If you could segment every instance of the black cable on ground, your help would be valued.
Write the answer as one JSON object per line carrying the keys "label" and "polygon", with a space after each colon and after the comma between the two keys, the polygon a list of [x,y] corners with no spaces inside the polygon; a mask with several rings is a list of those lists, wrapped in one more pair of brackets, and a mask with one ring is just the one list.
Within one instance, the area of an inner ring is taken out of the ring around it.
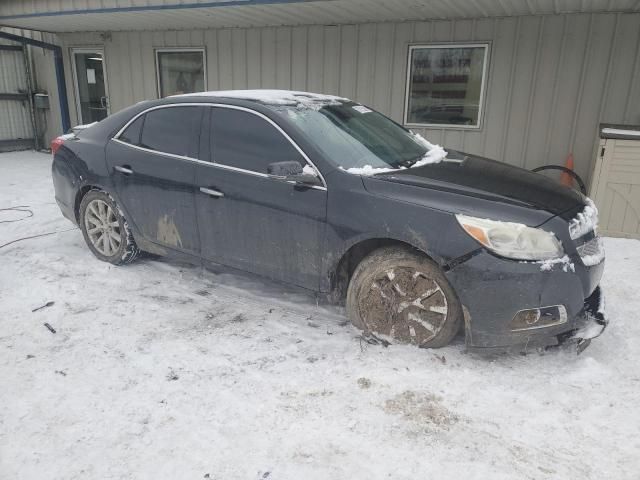
{"label": "black cable on ground", "polygon": [[35,235],[20,238],[1,245],[0,244],[0,249],[9,245],[25,240],[41,237],[55,234],[60,233],[68,232],[73,230],[77,230],[77,228],[72,228],[64,230],[51,232]]}
{"label": "black cable on ground", "polygon": [[0,208],[0,211],[16,211],[21,212],[28,213],[28,216],[22,218],[10,220],[6,220],[0,221],[0,223],[11,223],[21,221],[34,216],[33,212],[27,204],[22,206],[17,206],[5,208]]}

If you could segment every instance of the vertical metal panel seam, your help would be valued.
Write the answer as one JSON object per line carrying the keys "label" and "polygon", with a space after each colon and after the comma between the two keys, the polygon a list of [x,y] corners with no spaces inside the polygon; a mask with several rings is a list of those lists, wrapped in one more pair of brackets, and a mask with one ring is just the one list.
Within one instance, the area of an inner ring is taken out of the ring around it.
{"label": "vertical metal panel seam", "polygon": [[551,147],[551,138],[554,126],[555,113],[557,108],[558,85],[559,81],[560,73],[563,63],[565,52],[567,32],[566,33],[567,19],[568,18],[565,14],[563,17],[562,38],[559,57],[555,69],[554,80],[552,94],[552,100],[551,105],[552,113],[550,117],[550,120],[547,125],[547,131],[545,137],[545,149],[544,162],[548,161]]}
{"label": "vertical metal panel seam", "polygon": [[[640,41],[640,27],[638,30],[638,38],[636,42],[636,55],[634,60],[634,64],[632,70],[632,76],[629,87],[627,98],[631,98],[634,91],[640,83]],[[631,102],[627,102],[625,105],[625,108],[623,116],[623,120],[626,124],[632,122],[628,115]],[[633,79],[637,79],[635,83]]]}
{"label": "vertical metal panel seam", "polygon": [[356,67],[355,69],[354,92],[354,100],[358,101],[359,97],[358,91],[360,72],[359,64],[360,50],[360,37],[361,31],[359,24],[355,26],[356,31],[355,34],[355,63]]}
{"label": "vertical metal panel seam", "polygon": [[[486,80],[487,82],[487,88],[483,115],[485,119],[488,118],[489,110],[491,107],[491,100],[493,88],[491,87],[495,68],[495,55],[493,51],[489,51],[489,72]],[[482,155],[486,157],[486,144],[488,133],[488,128],[483,118],[483,129],[484,131],[482,137]],[[496,25],[498,21],[495,17],[492,20],[492,38],[495,43],[496,36]]]}
{"label": "vertical metal panel seam", "polygon": [[[599,125],[602,120],[602,112],[608,96],[608,92],[614,56],[613,53],[615,50],[617,43],[619,19],[621,14],[616,12],[615,16],[615,20],[612,32],[608,55],[609,59],[607,63],[605,79],[600,100],[600,102],[596,119],[598,131],[594,132],[597,139],[599,136]],[[597,154],[598,148],[597,142],[594,142],[594,146],[592,152],[592,159]],[[591,181],[592,174],[591,170],[588,170],[587,186]]]}
{"label": "vertical metal panel seam", "polygon": [[[472,41],[476,41],[477,27],[477,20],[475,17],[473,20],[472,18],[471,39]],[[466,151],[466,144],[467,130],[463,130],[462,133],[462,139],[461,143],[462,147],[462,151]],[[479,106],[479,111],[482,111],[482,105]],[[479,118],[478,119],[479,125],[482,120],[483,119]],[[486,91],[486,87],[485,85],[485,89]],[[486,79],[483,80],[486,81]]]}
{"label": "vertical metal panel seam", "polygon": [[539,22],[538,33],[534,62],[534,68],[532,74],[532,85],[530,89],[529,97],[527,107],[527,117],[525,122],[524,137],[521,150],[520,159],[520,166],[526,167],[526,154],[529,140],[530,126],[533,114],[533,104],[535,97],[537,84],[536,80],[539,72],[539,68],[542,46],[541,48],[545,24],[545,16],[542,16]]}
{"label": "vertical metal panel seam", "polygon": [[588,64],[589,66],[589,52],[591,48],[592,40],[592,32],[594,20],[593,14],[590,14],[587,35],[587,41],[584,50],[581,69],[580,78],[578,89],[578,93],[571,127],[569,143],[570,151],[573,153],[576,134],[578,119],[584,87],[585,80]]}
{"label": "vertical metal panel seam", "polygon": [[216,46],[216,69],[217,85],[218,89],[221,89],[221,85],[220,80],[221,80],[220,75],[221,68],[220,67],[220,42],[219,35],[218,35],[220,30],[215,30]]}
{"label": "vertical metal panel seam", "polygon": [[341,90],[342,86],[341,83],[342,77],[341,73],[342,59],[342,42],[344,25],[338,26],[338,49],[337,56],[338,54],[337,64],[338,72],[336,72],[337,78],[337,90],[336,95],[343,90]]}
{"label": "vertical metal panel seam", "polygon": [[289,84],[292,90],[294,88],[294,53],[293,55],[294,50],[293,46],[294,40],[294,31],[295,27],[291,26],[289,30],[289,62],[290,66],[289,71]]}
{"label": "vertical metal panel seam", "polygon": [[518,17],[516,24],[516,36],[511,57],[511,69],[509,77],[509,83],[506,108],[506,116],[504,125],[500,150],[501,151],[499,160],[504,162],[504,156],[505,156],[511,111],[511,107],[513,92],[515,71],[517,62],[516,59],[520,41],[521,17]]}
{"label": "vertical metal panel seam", "polygon": [[[393,77],[394,67],[393,57],[395,53],[396,43],[396,37],[397,23],[393,23],[391,30],[391,55],[389,59],[388,68],[389,89],[390,91],[393,84]],[[391,91],[388,92],[390,93],[386,96],[387,100],[385,107],[385,114],[390,116],[392,111],[392,98]]]}

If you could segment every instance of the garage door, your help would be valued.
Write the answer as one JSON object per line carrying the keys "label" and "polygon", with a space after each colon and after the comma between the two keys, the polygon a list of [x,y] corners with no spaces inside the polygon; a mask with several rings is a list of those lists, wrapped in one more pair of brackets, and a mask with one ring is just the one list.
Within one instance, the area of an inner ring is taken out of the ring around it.
{"label": "garage door", "polygon": [[7,151],[34,148],[33,119],[31,109],[25,58],[22,45],[6,44],[0,44],[0,151]]}

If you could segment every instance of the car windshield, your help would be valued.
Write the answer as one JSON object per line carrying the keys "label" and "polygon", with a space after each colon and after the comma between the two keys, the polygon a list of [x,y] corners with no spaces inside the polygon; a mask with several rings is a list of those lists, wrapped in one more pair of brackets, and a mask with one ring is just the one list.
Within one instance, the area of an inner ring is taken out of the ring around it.
{"label": "car windshield", "polygon": [[425,156],[428,150],[428,143],[392,121],[383,115],[361,105],[351,102],[333,102],[317,108],[310,108],[302,105],[272,106],[272,108],[287,116],[334,164],[346,170],[367,167],[375,169],[395,169],[410,166]]}

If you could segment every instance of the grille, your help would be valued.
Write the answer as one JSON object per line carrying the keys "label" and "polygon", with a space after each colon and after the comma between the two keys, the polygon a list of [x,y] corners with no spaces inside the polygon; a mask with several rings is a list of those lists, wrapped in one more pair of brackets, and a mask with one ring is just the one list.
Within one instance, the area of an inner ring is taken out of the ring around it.
{"label": "grille", "polygon": [[594,237],[593,239],[577,247],[577,251],[581,258],[585,266],[592,266],[597,264],[604,260],[605,255],[603,243],[600,237]]}

